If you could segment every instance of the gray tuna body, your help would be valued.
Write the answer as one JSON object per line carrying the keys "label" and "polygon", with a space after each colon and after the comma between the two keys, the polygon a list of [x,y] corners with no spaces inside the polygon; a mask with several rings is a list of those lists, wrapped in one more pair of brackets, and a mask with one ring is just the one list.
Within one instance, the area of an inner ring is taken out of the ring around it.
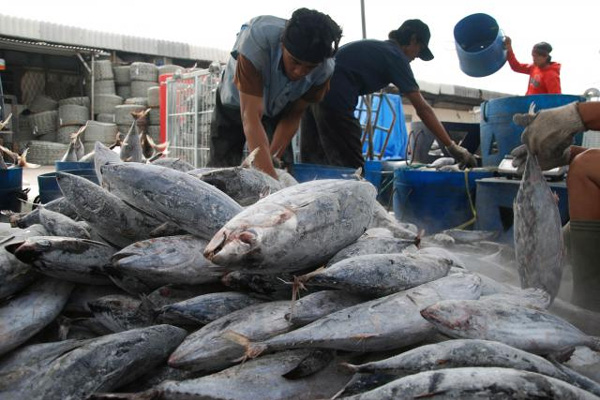
{"label": "gray tuna body", "polygon": [[169,168],[184,172],[190,171],[194,169],[194,166],[186,161],[179,158],[163,157],[152,162],[152,164]]}
{"label": "gray tuna body", "polygon": [[29,238],[23,242],[12,244],[6,247],[20,260],[33,266],[39,271],[45,275],[78,283],[104,285],[111,283],[110,279],[102,272],[104,266],[110,264],[110,259],[116,250],[110,246],[99,242],[88,240],[54,236],[36,236]]}
{"label": "gray tuna body", "polygon": [[290,311],[285,317],[295,326],[302,326],[308,324],[336,311],[359,304],[365,301],[364,297],[358,295],[345,292],[341,290],[322,290],[317,292],[309,294],[292,303]]}
{"label": "gray tuna body", "polygon": [[358,256],[345,259],[327,268],[317,270],[304,276],[306,283],[316,285],[340,289],[349,292],[374,297],[379,297],[391,294],[417,286],[446,276],[449,270],[451,262],[443,258],[429,255],[395,253],[397,254],[375,254]]}
{"label": "gray tuna body", "polygon": [[375,200],[376,190],[370,183],[339,179],[335,180],[321,180],[303,183],[283,189],[250,206],[229,221],[222,229],[217,232],[209,243],[204,254],[216,264],[238,269],[251,269],[257,271],[290,271],[299,270],[323,263],[340,250],[356,240],[364,233],[370,221]]}
{"label": "gray tuna body", "polygon": [[501,303],[538,309],[543,310],[547,309],[551,304],[552,300],[549,294],[542,289],[534,288],[528,288],[526,289],[518,289],[510,293],[497,293],[484,296],[479,300],[486,301],[493,301]]}
{"label": "gray tuna body", "polygon": [[390,237],[381,237],[363,236],[353,243],[344,248],[338,252],[328,261],[327,266],[330,266],[342,260],[352,257],[374,254],[381,254],[400,253],[408,247],[417,244],[414,240],[405,239]]}
{"label": "gray tuna body", "polygon": [[346,308],[328,315],[303,327],[260,343],[251,344],[249,354],[270,350],[274,351],[291,348],[314,347],[353,351],[383,351],[398,348],[423,341],[435,332],[435,328],[420,315],[420,310],[445,298],[477,299],[480,294],[480,279],[472,274],[455,274],[419,286],[409,290]]}
{"label": "gray tuna body", "polygon": [[597,350],[600,349],[600,340],[585,334],[574,326],[559,317],[535,309],[490,301],[447,300],[441,301],[422,310],[421,314],[429,321],[434,324],[439,331],[451,337],[492,340],[498,341],[535,354],[550,354],[577,346],[584,345]]}
{"label": "gray tuna body", "polygon": [[410,240],[415,240],[418,236],[417,228],[414,225],[397,221],[378,201],[373,208],[373,216],[370,224],[368,228],[372,228],[381,227],[390,230],[396,238],[402,238]]}
{"label": "gray tuna body", "polygon": [[247,206],[256,203],[260,198],[284,188],[282,184],[268,175],[256,169],[239,167],[232,167],[230,168],[221,168],[209,171],[195,176],[205,182],[214,186],[228,195],[242,206]]}
{"label": "gray tuna body", "polygon": [[115,152],[111,149],[102,143],[97,141],[94,146],[94,166],[96,174],[100,184],[103,185],[103,178],[101,172],[101,167],[108,164],[119,164],[124,162],[120,158],[119,154]]}
{"label": "gray tuna body", "polygon": [[291,325],[284,317],[289,310],[289,301],[278,301],[267,303],[257,304],[234,312],[210,323],[187,337],[184,341],[173,353],[169,359],[169,365],[176,368],[208,371],[221,369],[234,364],[238,359],[244,355],[244,348],[224,337],[225,333],[230,330],[234,331],[247,337],[252,340],[264,340],[276,335],[286,332],[291,329]]}
{"label": "gray tuna body", "polygon": [[429,371],[401,378],[369,392],[344,398],[348,400],[391,400],[400,398],[455,399],[548,399],[577,400],[598,399],[594,395],[562,381],[536,373],[504,368],[487,368],[475,367],[469,368],[446,369],[435,371]]}
{"label": "gray tuna body", "polygon": [[78,213],[102,238],[119,247],[123,247],[140,240],[148,239],[152,231],[162,224],[153,218],[132,208],[116,196],[99,186],[82,177],[71,174],[58,172],[56,179],[67,200]]}
{"label": "gray tuna body", "polygon": [[71,351],[58,358],[48,366],[42,379],[38,380],[37,384],[22,393],[22,398],[51,400],[76,399],[85,399],[97,392],[107,392],[134,380],[164,361],[172,350],[182,341],[187,333],[182,329],[167,325],[157,325],[151,327],[133,330],[104,336],[90,341],[85,345]]}
{"label": "gray tuna body", "polygon": [[0,248],[0,299],[6,298],[22,289],[39,277],[39,274],[33,269],[31,265],[21,262],[12,254],[7,251],[3,248]]}
{"label": "gray tuna body", "polygon": [[528,155],[524,173],[518,193],[514,201],[514,239],[516,258],[522,288],[535,287],[543,289],[549,293],[553,299],[558,292],[562,275],[565,254],[563,241],[561,221],[557,202],[543,176],[535,156]]}
{"label": "gray tuna body", "polygon": [[90,239],[90,234],[82,225],[70,218],[60,213],[48,210],[44,208],[40,208],[40,222],[47,231],[49,235],[56,236],[63,236],[84,239]]}
{"label": "gray tuna body", "polygon": [[120,157],[122,161],[129,162],[141,163],[145,161],[142,147],[140,138],[140,134],[135,120],[131,125],[127,134],[123,140],[120,152]]}
{"label": "gray tuna body", "polygon": [[[26,213],[19,213],[11,215],[9,219],[11,226],[21,228],[23,229],[35,224],[40,224],[40,216],[39,218],[40,207]],[[62,214],[74,219],[78,217],[77,213],[64,197],[60,197],[42,205],[47,210],[54,211]]]}
{"label": "gray tuna body", "polygon": [[347,383],[351,375],[339,368],[336,360],[332,361],[317,373],[297,379],[288,379],[284,375],[311,356],[311,350],[296,350],[265,356],[205,377],[177,382],[169,381],[163,383],[155,388],[161,399],[200,399],[275,400],[306,400],[330,398]]}
{"label": "gray tuna body", "polygon": [[218,282],[223,274],[223,269],[207,260],[202,253],[207,243],[206,240],[190,235],[163,237],[136,242],[115,253],[112,258],[112,264],[119,274],[131,276],[154,288],[168,284],[186,284],[190,285],[213,282]]}
{"label": "gray tuna body", "polygon": [[234,292],[219,292],[198,296],[187,300],[162,307],[159,315],[158,320],[164,323],[170,323],[175,325],[184,324],[205,325],[240,309],[262,302],[262,301],[242,293]]}
{"label": "gray tuna body", "polygon": [[241,206],[224,193],[210,185],[186,173],[164,167],[148,164],[126,163],[122,164],[106,165],[101,168],[104,183],[109,190],[126,202],[164,222],[172,222],[188,232],[209,240],[225,223],[242,210]]}
{"label": "gray tuna body", "polygon": [[22,344],[41,330],[55,319],[59,314],[67,301],[73,287],[71,283],[48,278],[43,278],[22,291],[16,296],[1,306],[0,311],[0,355],[4,354]]}

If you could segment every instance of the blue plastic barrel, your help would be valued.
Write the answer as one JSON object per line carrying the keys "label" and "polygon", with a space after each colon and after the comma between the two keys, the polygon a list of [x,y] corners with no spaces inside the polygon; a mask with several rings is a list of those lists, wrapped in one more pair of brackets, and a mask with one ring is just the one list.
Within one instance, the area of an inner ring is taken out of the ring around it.
{"label": "blue plastic barrel", "polygon": [[499,70],[506,63],[506,51],[503,44],[504,39],[497,22],[494,18],[486,14],[481,13],[477,13],[468,16],[460,20],[455,26],[454,31],[455,45],[461,70],[466,74],[473,77],[482,77],[490,75]]}
{"label": "blue plastic barrel", "polygon": [[[412,169],[396,169],[394,173],[394,202],[393,207],[395,215],[398,220],[415,224],[421,229],[425,229],[426,234],[432,234],[447,229],[454,228],[469,221],[474,217],[472,206],[475,208],[476,180],[491,177],[494,173],[486,171],[468,172],[465,178],[465,172],[446,172]],[[473,202],[471,207],[469,193]]]}
{"label": "blue plastic barrel", "polygon": [[94,169],[94,166],[95,167],[93,162],[82,162],[76,161],[78,162],[62,161],[55,161],[55,170],[58,171],[68,171],[82,169]]}
{"label": "blue plastic barrel", "polygon": [[356,179],[352,176],[356,173],[356,169],[344,167],[302,163],[298,163],[292,165],[292,172],[295,179],[300,183],[310,181],[317,179]]}
{"label": "blue plastic barrel", "polygon": [[[41,174],[38,177],[40,203],[44,204],[50,201],[63,196],[57,181],[56,178],[56,172],[51,172],[47,173]],[[74,170],[63,170],[62,172],[73,174],[83,177],[97,184],[100,184],[94,169],[76,169]]]}
{"label": "blue plastic barrel", "polygon": [[[498,98],[483,102],[481,108],[480,139],[482,166],[498,166],[502,159],[521,143],[521,134],[524,128],[512,121],[514,113],[527,113],[531,103],[535,103],[535,111],[561,106],[576,101],[585,101],[585,97],[572,95],[554,94],[543,94],[539,95],[517,96]],[[583,134],[577,134],[575,140],[575,144],[581,144]]]}
{"label": "blue plastic barrel", "polygon": [[21,206],[18,196],[22,189],[22,167],[11,167],[4,170],[0,170],[0,209],[5,210],[11,210],[16,212],[20,212]]}

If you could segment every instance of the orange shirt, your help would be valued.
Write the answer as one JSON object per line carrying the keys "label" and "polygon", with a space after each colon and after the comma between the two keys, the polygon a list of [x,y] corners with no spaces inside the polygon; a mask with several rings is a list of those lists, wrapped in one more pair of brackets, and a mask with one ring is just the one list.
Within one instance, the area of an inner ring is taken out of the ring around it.
{"label": "orange shirt", "polygon": [[507,59],[512,70],[520,73],[529,74],[530,78],[526,95],[539,94],[561,94],[560,73],[561,64],[553,62],[542,68],[538,67],[533,64],[523,64],[518,62],[513,52],[509,51],[507,54]]}

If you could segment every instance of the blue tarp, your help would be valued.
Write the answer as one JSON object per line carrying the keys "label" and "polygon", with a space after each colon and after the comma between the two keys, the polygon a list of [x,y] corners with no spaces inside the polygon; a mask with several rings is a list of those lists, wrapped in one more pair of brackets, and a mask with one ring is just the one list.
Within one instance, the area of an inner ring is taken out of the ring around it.
{"label": "blue tarp", "polygon": [[[382,159],[404,159],[407,145],[407,132],[401,97],[394,94],[382,94],[389,99],[389,103],[383,99],[377,122],[375,122],[376,111],[380,101],[380,96],[372,96],[372,123],[376,126],[386,129],[390,127],[393,119],[392,107],[396,115],[396,119],[386,147]],[[375,129],[373,141],[373,150],[375,155],[381,153],[385,140],[387,132],[380,129]],[[365,108],[361,98],[359,105],[355,114],[363,126],[365,125],[367,116],[365,111],[361,112],[357,111]],[[368,144],[366,140],[362,150],[365,157],[368,149]]]}

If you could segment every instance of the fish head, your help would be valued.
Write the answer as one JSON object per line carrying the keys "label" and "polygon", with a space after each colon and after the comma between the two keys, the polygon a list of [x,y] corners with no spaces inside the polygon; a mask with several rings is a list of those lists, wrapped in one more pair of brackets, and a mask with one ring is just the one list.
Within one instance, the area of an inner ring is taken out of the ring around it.
{"label": "fish head", "polygon": [[262,259],[261,254],[260,237],[257,231],[249,227],[230,230],[225,227],[218,231],[207,245],[204,251],[204,256],[215,264],[234,267],[239,266],[259,264]]}
{"label": "fish head", "polygon": [[449,300],[451,301],[442,301],[425,308],[420,311],[421,315],[428,321],[443,331],[450,331],[454,332],[461,331],[468,331],[471,329],[472,317],[472,313],[466,308],[457,306],[456,302]]}
{"label": "fish head", "polygon": [[50,240],[44,239],[37,239],[34,241],[26,240],[15,249],[13,253],[16,258],[25,263],[32,264],[36,262],[41,254],[48,250],[52,248],[52,244]]}

